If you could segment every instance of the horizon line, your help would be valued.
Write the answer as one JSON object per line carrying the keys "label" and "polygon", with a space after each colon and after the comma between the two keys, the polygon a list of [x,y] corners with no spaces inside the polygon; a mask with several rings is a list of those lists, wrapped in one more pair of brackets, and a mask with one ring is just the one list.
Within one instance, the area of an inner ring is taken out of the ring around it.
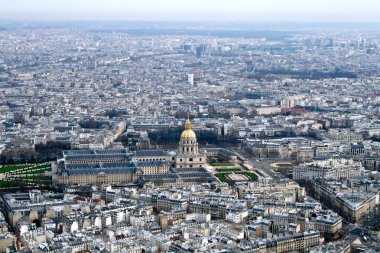
{"label": "horizon line", "polygon": [[209,23],[213,22],[218,23],[244,23],[248,24],[253,23],[260,23],[264,24],[273,23],[291,24],[294,23],[317,24],[380,24],[380,20],[373,21],[367,20],[360,21],[356,20],[355,21],[345,20],[223,20],[219,19],[211,20],[203,19],[205,20],[196,20],[188,19],[190,20],[183,19],[179,20],[171,19],[164,20],[166,19],[44,19],[16,18],[8,19],[10,18],[0,18],[0,22],[39,22],[43,23],[54,22],[154,22],[177,23]]}

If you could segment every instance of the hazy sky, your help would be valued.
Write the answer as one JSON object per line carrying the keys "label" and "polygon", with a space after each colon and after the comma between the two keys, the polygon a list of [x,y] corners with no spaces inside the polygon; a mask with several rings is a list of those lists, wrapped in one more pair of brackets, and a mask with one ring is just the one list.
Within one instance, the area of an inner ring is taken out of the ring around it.
{"label": "hazy sky", "polygon": [[351,22],[380,22],[380,0],[0,0],[0,19],[21,19],[28,20],[32,19],[75,20],[188,20],[260,21],[318,21]]}

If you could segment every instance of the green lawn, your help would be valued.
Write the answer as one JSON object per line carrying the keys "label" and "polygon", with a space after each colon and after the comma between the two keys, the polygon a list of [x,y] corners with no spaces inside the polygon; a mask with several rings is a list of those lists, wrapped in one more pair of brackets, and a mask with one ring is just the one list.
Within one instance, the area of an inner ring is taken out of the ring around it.
{"label": "green lawn", "polygon": [[221,182],[225,182],[226,180],[225,176],[228,174],[231,174],[229,173],[216,173],[215,175]]}
{"label": "green lawn", "polygon": [[51,184],[52,180],[51,176],[45,176],[42,174],[48,171],[51,171],[51,163],[45,163],[43,164],[36,164],[14,165],[8,165],[0,168],[0,173],[7,173],[5,180],[0,180],[0,188],[3,187],[17,186],[26,185],[44,185]]}
{"label": "green lawn", "polygon": [[40,174],[44,173],[48,171],[51,171],[51,165],[49,164],[41,164],[43,165],[33,166],[32,166],[16,170],[10,171],[8,175],[12,175],[29,174]]}
{"label": "green lawn", "polygon": [[13,181],[8,181],[0,180],[0,188],[3,187],[12,187],[19,186],[19,184],[17,182]]}
{"label": "green lawn", "polygon": [[51,184],[52,180],[52,178],[48,176],[25,176],[23,177],[16,177],[11,180],[13,180],[18,183],[24,185],[47,185]]}
{"label": "green lawn", "polygon": [[[243,172],[239,171],[241,172],[234,172],[237,174],[242,174],[248,177],[252,181],[257,181],[258,177],[255,173],[249,172]],[[233,173],[227,172],[224,173],[222,172],[219,173],[216,173],[215,175],[220,181],[225,182],[226,182],[226,175],[231,174]]]}
{"label": "green lawn", "polygon": [[230,163],[213,163],[210,165],[218,167],[221,166],[219,167],[224,166],[233,166],[236,164]]}
{"label": "green lawn", "polygon": [[29,170],[34,169],[32,170],[41,169],[46,169],[51,167],[50,163],[46,164],[38,165],[37,166],[32,164],[16,165],[6,165],[1,168],[0,169],[0,173],[13,172],[13,171],[17,172],[18,170],[22,171]]}
{"label": "green lawn", "polygon": [[243,174],[250,178],[252,181],[257,181],[258,177],[255,173],[249,172],[238,172],[238,174]]}
{"label": "green lawn", "polygon": [[50,164],[45,164],[39,165],[35,167],[32,168],[37,169],[51,168],[51,164],[49,163]]}
{"label": "green lawn", "polygon": [[221,173],[234,172],[238,172],[242,170],[239,168],[220,168],[216,170]]}
{"label": "green lawn", "polygon": [[0,173],[10,172],[11,171],[27,168],[27,167],[31,165],[6,165],[1,168],[0,169]]}

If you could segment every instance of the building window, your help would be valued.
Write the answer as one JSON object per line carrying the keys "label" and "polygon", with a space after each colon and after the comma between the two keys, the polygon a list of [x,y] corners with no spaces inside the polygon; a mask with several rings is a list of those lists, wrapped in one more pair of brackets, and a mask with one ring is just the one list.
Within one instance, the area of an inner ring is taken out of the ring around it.
{"label": "building window", "polygon": [[200,158],[199,161],[202,161],[202,158]]}
{"label": "building window", "polygon": [[193,158],[188,158],[190,159],[188,160],[192,162],[193,160]]}

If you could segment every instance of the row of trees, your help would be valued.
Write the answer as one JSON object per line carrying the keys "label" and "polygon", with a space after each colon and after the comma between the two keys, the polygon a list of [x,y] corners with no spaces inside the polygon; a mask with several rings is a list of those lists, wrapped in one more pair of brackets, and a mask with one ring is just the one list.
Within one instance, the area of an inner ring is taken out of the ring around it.
{"label": "row of trees", "polygon": [[91,118],[91,119],[84,120],[79,122],[79,124],[82,128],[91,129],[99,129],[103,127],[101,126],[105,126],[109,124],[107,122],[99,121],[96,120]]}
{"label": "row of trees", "polygon": [[[205,145],[230,146],[234,146],[238,144],[238,139],[233,136],[218,136],[215,132],[203,130],[201,131],[196,131],[198,144]],[[180,139],[180,136],[184,128],[169,128],[158,131],[149,133],[149,137],[152,142],[159,145],[173,145],[178,143]]]}
{"label": "row of trees", "polygon": [[254,74],[251,74],[247,77],[250,79],[262,79],[262,78],[267,76],[268,75],[286,75],[294,77],[292,78],[305,79],[309,79],[316,80],[332,78],[357,78],[357,74],[355,73],[350,72],[338,69],[334,71],[326,72],[316,70],[304,71],[295,71],[287,69],[272,69],[268,70],[256,70]]}
{"label": "row of trees", "polygon": [[36,144],[34,149],[30,148],[26,149],[9,149],[4,151],[0,156],[0,164],[3,165],[9,164],[36,163],[44,162],[48,161],[55,160],[61,155],[63,150],[67,150],[71,149],[70,144],[65,142],[57,141],[49,141],[45,144]]}

